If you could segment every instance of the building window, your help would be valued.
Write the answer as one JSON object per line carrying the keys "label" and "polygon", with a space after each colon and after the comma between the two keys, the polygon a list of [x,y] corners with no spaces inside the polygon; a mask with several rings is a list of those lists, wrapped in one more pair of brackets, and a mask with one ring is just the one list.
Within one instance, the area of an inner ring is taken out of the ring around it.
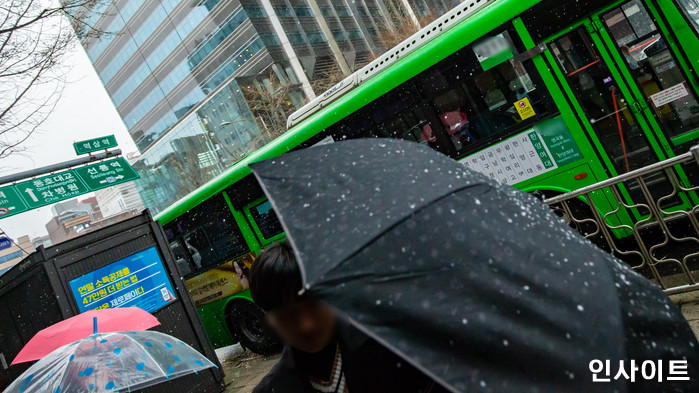
{"label": "building window", "polygon": [[361,32],[357,29],[353,29],[348,31],[349,38],[352,40],[358,39],[362,39],[364,38]]}
{"label": "building window", "polygon": [[336,41],[346,41],[347,39],[347,38],[343,30],[337,29],[339,30],[333,30],[332,32],[333,36]]}
{"label": "building window", "polygon": [[272,8],[274,8],[276,14],[280,17],[291,17],[293,16],[292,12],[289,8],[289,7],[281,5],[276,5]]}
{"label": "building window", "polygon": [[287,33],[289,40],[292,44],[301,44],[305,43],[305,38],[303,34],[299,32],[290,32],[292,33]]}
{"label": "building window", "polygon": [[276,35],[272,33],[265,33],[259,35],[262,41],[265,46],[279,46],[280,42]]}
{"label": "building window", "polygon": [[327,38],[325,36],[321,31],[317,30],[318,31],[313,31],[307,32],[308,38],[310,43],[316,43],[327,42]]}
{"label": "building window", "polygon": [[22,257],[23,253],[22,251],[17,251],[0,257],[0,263],[3,263],[12,260],[16,258]]}
{"label": "building window", "polygon": [[345,6],[335,6],[335,9],[339,17],[348,17],[352,16],[351,12],[349,8]]}
{"label": "building window", "polygon": [[294,7],[294,10],[297,17],[312,17],[314,16],[310,7],[304,6],[300,6],[302,7]]}

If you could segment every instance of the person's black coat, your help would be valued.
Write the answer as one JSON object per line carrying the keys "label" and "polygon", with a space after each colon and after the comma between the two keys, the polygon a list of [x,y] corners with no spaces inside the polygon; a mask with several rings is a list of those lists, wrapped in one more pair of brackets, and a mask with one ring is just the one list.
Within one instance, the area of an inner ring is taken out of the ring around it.
{"label": "person's black coat", "polygon": [[[393,392],[410,393],[427,392],[433,393],[447,392],[423,374],[378,343],[341,320],[338,327],[338,336],[346,381],[349,392],[372,393],[380,393]],[[302,370],[291,348],[285,347],[279,361],[263,379],[253,391],[253,393],[316,393],[308,381],[308,377]]]}

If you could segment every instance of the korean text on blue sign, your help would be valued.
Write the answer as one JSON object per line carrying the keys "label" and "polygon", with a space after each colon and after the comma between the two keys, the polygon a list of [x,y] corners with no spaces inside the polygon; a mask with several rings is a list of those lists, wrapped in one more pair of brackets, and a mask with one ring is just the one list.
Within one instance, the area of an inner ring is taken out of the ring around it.
{"label": "korean text on blue sign", "polygon": [[81,313],[86,311],[98,309],[126,307],[138,307],[152,313],[175,300],[174,291],[156,248],[150,248],[88,273],[69,282],[74,297]]}
{"label": "korean text on blue sign", "polygon": [[5,237],[0,237],[0,250],[6,249],[12,247],[13,243],[12,242],[9,238]]}

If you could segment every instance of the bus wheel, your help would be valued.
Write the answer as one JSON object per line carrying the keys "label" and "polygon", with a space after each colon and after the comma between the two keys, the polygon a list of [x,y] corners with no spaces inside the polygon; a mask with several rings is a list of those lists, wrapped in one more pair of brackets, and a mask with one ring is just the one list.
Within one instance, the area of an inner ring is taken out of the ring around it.
{"label": "bus wheel", "polygon": [[267,355],[274,353],[281,349],[281,342],[272,329],[269,327],[264,318],[264,312],[252,302],[246,301],[236,301],[228,305],[227,312],[227,322],[233,336],[239,340],[242,346],[258,354]]}

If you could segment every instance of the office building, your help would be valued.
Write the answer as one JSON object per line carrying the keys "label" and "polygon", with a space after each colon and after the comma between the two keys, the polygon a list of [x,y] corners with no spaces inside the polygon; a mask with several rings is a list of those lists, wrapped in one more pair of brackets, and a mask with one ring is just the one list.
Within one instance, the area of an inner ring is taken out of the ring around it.
{"label": "office building", "polygon": [[145,207],[134,182],[128,182],[105,188],[101,190],[95,191],[95,197],[100,208],[102,216],[106,218],[124,212],[135,212],[140,213]]}
{"label": "office building", "polygon": [[0,250],[0,275],[4,274],[5,272],[18,263],[25,257],[35,250],[34,246],[30,240],[29,236],[22,236],[14,240],[10,240],[6,235],[2,235],[3,239],[9,239],[2,242],[4,243],[8,241],[10,245]]}
{"label": "office building", "polygon": [[[86,22],[106,35],[82,38],[82,43],[101,80],[141,153],[134,167],[142,177],[136,183],[145,204],[156,213],[223,171],[237,161],[283,132],[283,121],[270,121],[271,118],[283,117],[329,86],[327,81],[338,81],[386,50],[382,38],[393,31],[406,19],[416,24],[431,14],[442,14],[459,3],[454,0],[243,0],[114,0],[99,2]],[[280,107],[268,105],[270,96],[280,98]]]}
{"label": "office building", "polygon": [[45,236],[42,236],[31,239],[32,244],[35,249],[39,247],[40,246],[42,246],[46,248],[51,246],[52,244],[49,236],[47,235],[43,235]]}
{"label": "office building", "polygon": [[103,219],[99,206],[95,197],[91,197],[80,201],[73,199],[53,205],[51,209],[54,215],[51,219],[45,226],[52,244],[57,244],[64,241],[81,235],[91,228],[92,223]]}

